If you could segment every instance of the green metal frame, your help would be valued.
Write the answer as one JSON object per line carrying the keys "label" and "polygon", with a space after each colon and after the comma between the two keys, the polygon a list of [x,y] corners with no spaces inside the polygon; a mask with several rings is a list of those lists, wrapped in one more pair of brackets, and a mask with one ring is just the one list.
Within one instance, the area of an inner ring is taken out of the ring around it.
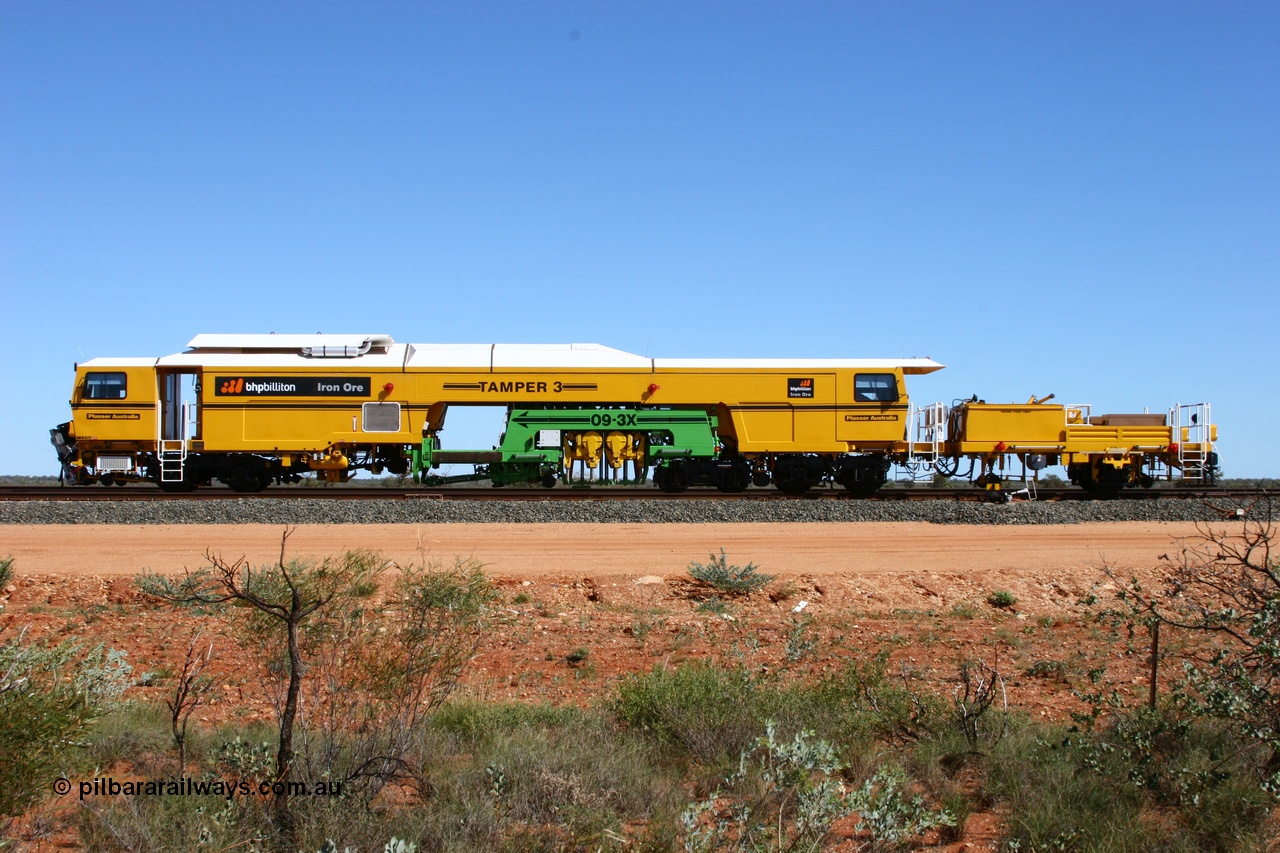
{"label": "green metal frame", "polygon": [[563,447],[537,448],[537,435],[540,430],[559,430],[563,432],[642,432],[650,435],[645,461],[652,465],[663,460],[687,458],[714,458],[721,448],[717,435],[718,421],[716,416],[702,409],[635,408],[534,408],[522,407],[509,410],[506,426],[497,451],[501,457],[489,464],[484,474],[445,478],[433,477],[426,473],[435,466],[432,455],[439,450],[435,435],[424,436],[421,446],[412,450],[414,480],[437,482],[487,478],[501,484],[536,481],[549,472],[563,471]]}

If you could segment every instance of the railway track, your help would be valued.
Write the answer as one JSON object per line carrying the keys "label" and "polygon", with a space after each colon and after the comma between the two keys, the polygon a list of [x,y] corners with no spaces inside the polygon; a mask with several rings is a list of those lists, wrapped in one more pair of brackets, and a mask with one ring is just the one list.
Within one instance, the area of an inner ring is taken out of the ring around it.
{"label": "railway track", "polygon": [[[412,500],[559,501],[653,500],[678,501],[730,500],[741,501],[850,500],[863,501],[958,501],[1027,500],[1027,493],[1014,490],[995,492],[973,488],[886,488],[872,495],[855,495],[843,489],[815,489],[802,496],[787,495],[772,489],[752,489],[739,493],[725,493],[712,489],[694,489],[678,494],[668,494],[654,487],[623,487],[493,488],[487,487],[403,488],[344,486],[325,488],[276,487],[255,493],[242,493],[214,486],[187,493],[166,492],[149,485],[131,485],[127,487],[64,487],[26,486],[0,487],[0,501],[118,501],[129,502],[187,500],[208,501],[231,500],[265,501],[283,499],[356,501],[361,500],[405,501]],[[1186,488],[1123,490],[1117,500],[1252,499],[1271,494],[1266,489]],[[1095,499],[1078,488],[1038,488],[1036,501],[1070,501]]]}

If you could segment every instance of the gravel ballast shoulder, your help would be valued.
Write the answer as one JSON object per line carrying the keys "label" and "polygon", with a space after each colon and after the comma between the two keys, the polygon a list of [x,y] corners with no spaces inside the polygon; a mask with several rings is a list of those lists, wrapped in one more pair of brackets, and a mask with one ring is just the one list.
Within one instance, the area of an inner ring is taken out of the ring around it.
{"label": "gravel ballast shoulder", "polygon": [[[1069,524],[1096,522],[1216,522],[1233,517],[1236,507],[1195,500],[1179,500],[1027,502],[1000,504],[941,501],[875,501],[611,500],[571,501],[369,500],[336,501],[243,499],[239,500],[141,502],[117,501],[33,501],[0,503],[0,524],[294,524],[500,523],[507,524],[586,523],[865,522],[919,522],[941,524],[1008,525]],[[1265,503],[1241,507],[1247,518],[1256,519],[1268,512]]]}

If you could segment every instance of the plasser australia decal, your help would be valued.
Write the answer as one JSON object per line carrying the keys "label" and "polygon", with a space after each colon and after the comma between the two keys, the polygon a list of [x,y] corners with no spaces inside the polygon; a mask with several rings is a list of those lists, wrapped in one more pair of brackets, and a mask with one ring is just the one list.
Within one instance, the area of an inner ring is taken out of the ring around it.
{"label": "plasser australia decal", "polygon": [[788,398],[814,398],[813,378],[788,378]]}
{"label": "plasser australia decal", "polygon": [[371,377],[264,376],[245,377],[241,376],[217,376],[215,383],[215,396],[248,397],[271,396],[346,397],[368,397],[372,386]]}

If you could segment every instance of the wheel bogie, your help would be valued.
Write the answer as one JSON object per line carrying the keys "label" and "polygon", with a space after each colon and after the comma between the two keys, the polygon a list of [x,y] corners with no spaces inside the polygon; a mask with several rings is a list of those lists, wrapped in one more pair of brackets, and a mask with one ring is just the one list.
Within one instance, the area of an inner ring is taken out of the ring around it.
{"label": "wheel bogie", "polygon": [[825,458],[815,454],[787,454],[777,456],[774,461],[772,476],[774,486],[782,492],[793,495],[800,495],[817,486],[830,475],[830,462]]}
{"label": "wheel bogie", "polygon": [[891,463],[887,457],[875,455],[861,455],[857,456],[846,456],[837,462],[835,480],[849,491],[858,494],[872,494],[881,488],[886,482]]}
{"label": "wheel bogie", "polygon": [[1067,466],[1070,481],[1096,497],[1103,499],[1115,498],[1127,486],[1141,484],[1141,476],[1138,469],[1131,463],[1113,464],[1105,458],[1097,458],[1082,462],[1072,463]]}

